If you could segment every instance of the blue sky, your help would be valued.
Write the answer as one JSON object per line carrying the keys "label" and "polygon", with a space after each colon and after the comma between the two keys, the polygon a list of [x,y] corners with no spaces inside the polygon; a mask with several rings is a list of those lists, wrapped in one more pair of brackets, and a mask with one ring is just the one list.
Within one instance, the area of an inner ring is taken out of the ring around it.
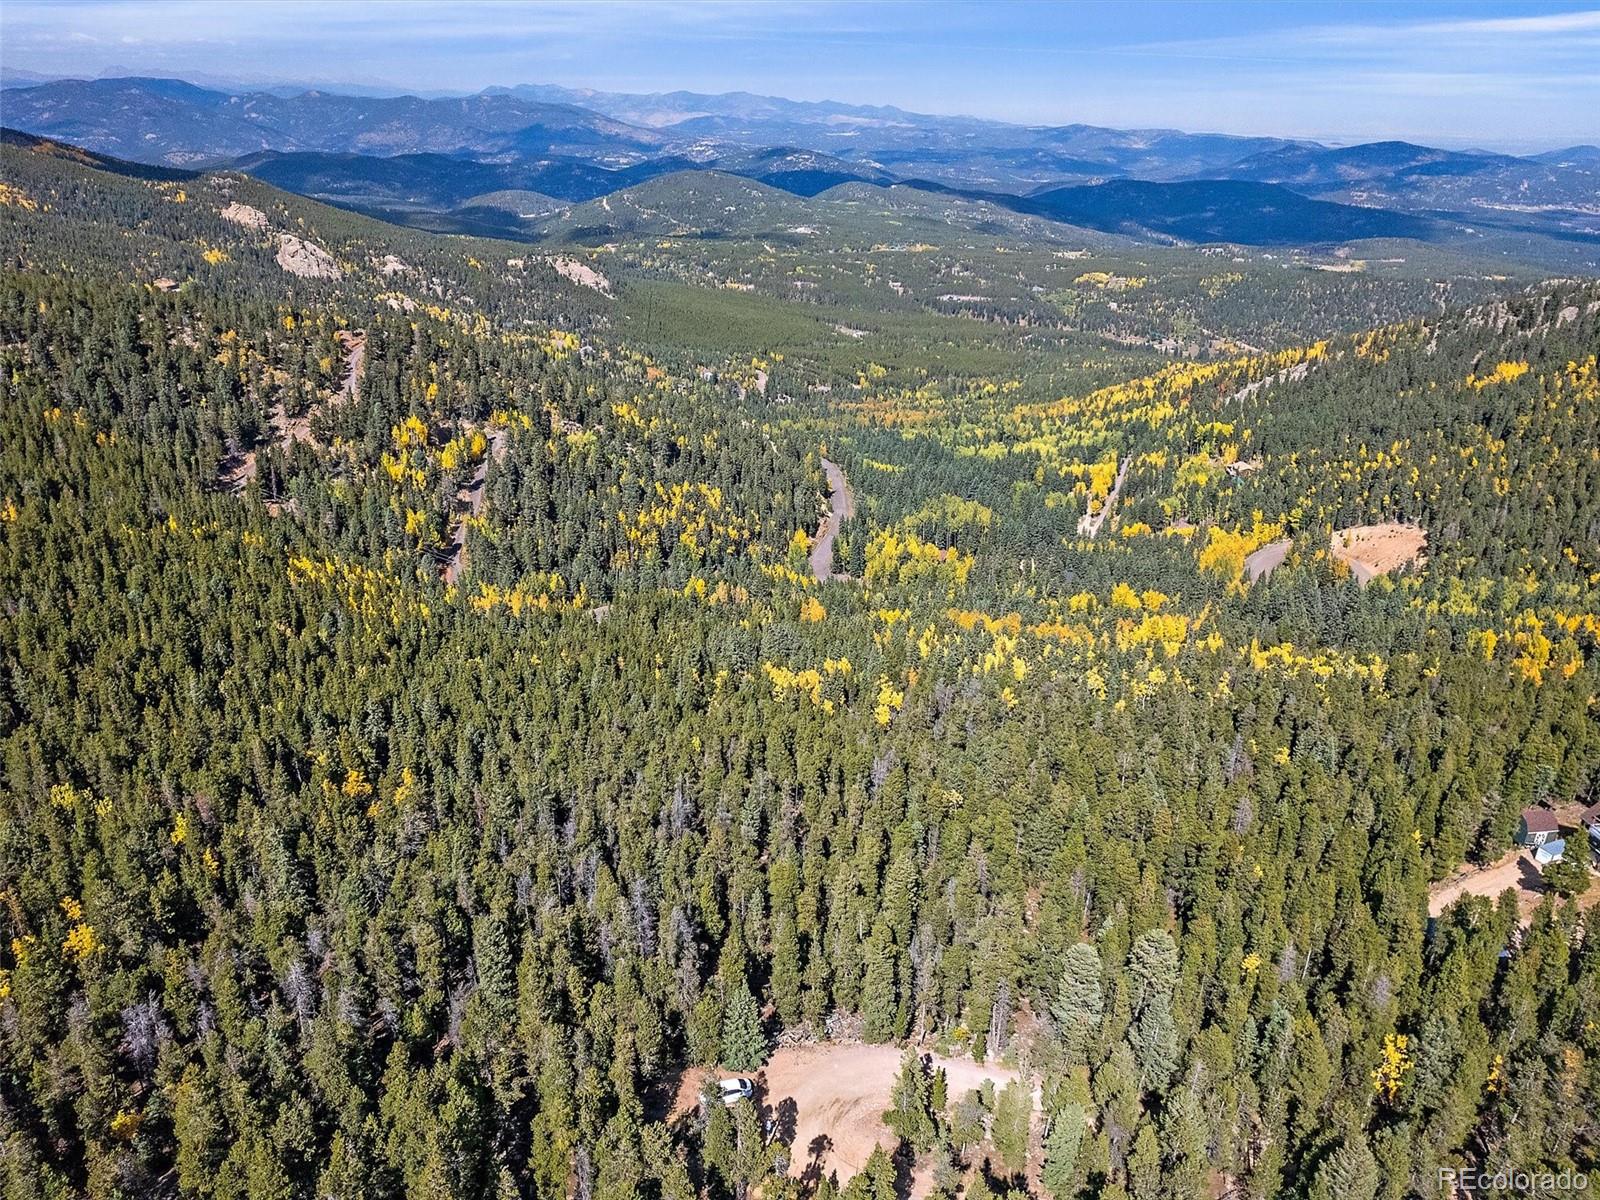
{"label": "blue sky", "polygon": [[1304,136],[1339,141],[1400,137],[1441,144],[1528,150],[1600,139],[1600,7],[1596,3],[1326,2],[1211,0],[1152,2],[825,3],[801,1],[690,3],[683,0],[467,4],[436,2],[168,2],[74,3],[7,0],[0,8],[0,53],[7,68],[91,76],[110,71],[269,82],[355,83],[426,92],[538,81],[621,91],[744,90],[804,99],[831,99],[1038,123],[1074,122]]}

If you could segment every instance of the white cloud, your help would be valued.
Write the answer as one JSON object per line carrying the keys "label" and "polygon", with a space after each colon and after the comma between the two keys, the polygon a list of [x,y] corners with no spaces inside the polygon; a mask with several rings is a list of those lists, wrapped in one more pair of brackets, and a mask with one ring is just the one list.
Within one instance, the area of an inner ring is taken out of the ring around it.
{"label": "white cloud", "polygon": [[1526,16],[1421,22],[1414,28],[1439,34],[1508,36],[1531,35],[1563,35],[1575,32],[1600,31],[1600,10]]}
{"label": "white cloud", "polygon": [[[1258,58],[1297,62],[1349,56],[1382,59],[1407,58],[1455,58],[1467,52],[1493,48],[1503,54],[1567,57],[1581,56],[1592,70],[1600,70],[1600,61],[1589,56],[1600,41],[1600,10],[1514,17],[1415,21],[1383,23],[1314,24],[1223,36],[1159,41],[1125,48],[1133,51],[1181,56]],[[1504,57],[1473,59],[1487,72],[1505,67]]]}

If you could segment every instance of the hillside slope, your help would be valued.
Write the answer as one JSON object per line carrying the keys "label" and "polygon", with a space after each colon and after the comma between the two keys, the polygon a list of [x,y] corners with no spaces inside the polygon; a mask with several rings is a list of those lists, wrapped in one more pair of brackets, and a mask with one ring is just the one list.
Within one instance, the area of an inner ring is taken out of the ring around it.
{"label": "hillside slope", "polygon": [[[1600,778],[1600,283],[1321,271],[1285,255],[1010,243],[977,224],[942,242],[742,239],[735,280],[721,239],[653,236],[585,253],[405,231],[228,172],[164,179],[11,138],[0,157],[0,1065],[7,1188],[21,1196],[453,1196],[886,1199],[920,1178],[1024,1200],[1042,1163],[1052,1196],[1374,1196],[1459,1170],[1598,1169],[1600,939],[1582,861],[1521,872],[1503,899],[1456,887],[1463,862],[1500,872],[1525,807],[1570,833]],[[753,229],[820,202],[704,173],[654,181],[676,204],[766,209]],[[822,201],[868,227],[925,220],[914,203],[862,216],[854,184]],[[749,1099],[695,1101],[696,1080],[754,1078]],[[1247,339],[1180,355],[1204,317]]]}

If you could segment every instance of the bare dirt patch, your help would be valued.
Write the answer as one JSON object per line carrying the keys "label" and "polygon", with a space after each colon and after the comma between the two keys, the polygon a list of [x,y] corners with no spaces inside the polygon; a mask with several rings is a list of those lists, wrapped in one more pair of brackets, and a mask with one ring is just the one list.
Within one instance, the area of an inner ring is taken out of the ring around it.
{"label": "bare dirt patch", "polygon": [[255,480],[257,473],[257,452],[253,449],[243,450],[230,446],[228,454],[219,465],[219,485],[225,490],[234,494],[242,493],[251,481]]}
{"label": "bare dirt patch", "polygon": [[334,259],[325,249],[313,243],[289,234],[278,234],[277,263],[284,271],[297,276],[309,278],[340,279],[343,273]]}
{"label": "bare dirt patch", "polygon": [[1224,406],[1241,401],[1264,389],[1283,381],[1301,382],[1307,375],[1311,365],[1310,361],[1306,360],[1285,368],[1270,376],[1262,377],[1244,385],[1230,395],[1222,402]]}
{"label": "bare dirt patch", "polygon": [[[790,1175],[815,1178],[835,1172],[841,1184],[859,1172],[876,1146],[892,1150],[897,1140],[881,1118],[889,1107],[903,1049],[892,1045],[819,1043],[779,1048],[756,1078],[759,1103],[775,1123],[779,1137],[790,1145]],[[1019,1077],[1009,1068],[934,1055],[931,1065],[946,1072],[951,1105],[989,1079],[999,1088]],[[712,1072],[694,1068],[682,1074],[672,1109],[674,1120],[694,1111],[699,1102],[700,1088]]]}
{"label": "bare dirt patch", "polygon": [[1382,524],[1351,527],[1333,532],[1330,549],[1334,558],[1347,564],[1359,582],[1365,584],[1378,576],[1411,564],[1425,561],[1427,532],[1418,526],[1391,522]]}

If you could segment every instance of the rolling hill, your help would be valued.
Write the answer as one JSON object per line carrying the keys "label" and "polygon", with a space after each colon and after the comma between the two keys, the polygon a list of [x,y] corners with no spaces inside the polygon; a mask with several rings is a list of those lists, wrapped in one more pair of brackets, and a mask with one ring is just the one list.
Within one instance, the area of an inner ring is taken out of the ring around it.
{"label": "rolling hill", "polygon": [[1340,148],[1288,147],[1252,156],[1208,177],[1278,183],[1310,196],[1423,213],[1479,211],[1474,215],[1515,212],[1526,214],[1552,210],[1600,212],[1600,158],[1586,158],[1581,147],[1530,158],[1482,152],[1453,152],[1401,142],[1380,142]]}
{"label": "rolling hill", "polygon": [[1428,240],[1440,232],[1435,222],[1398,213],[1310,199],[1275,184],[1234,181],[1201,181],[1166,183],[1116,179],[1100,185],[1060,188],[1033,194],[1018,203],[1019,208],[1091,228],[1143,238],[1189,242],[1231,242],[1250,245],[1301,245],[1342,242],[1360,238],[1401,237]]}
{"label": "rolling hill", "polygon": [[1403,174],[1465,175],[1480,172],[1492,166],[1522,161],[1509,156],[1472,152],[1454,152],[1398,141],[1389,141],[1334,148],[1303,145],[1279,147],[1243,158],[1221,170],[1208,173],[1205,177],[1277,183],[1300,190],[1320,191]]}

